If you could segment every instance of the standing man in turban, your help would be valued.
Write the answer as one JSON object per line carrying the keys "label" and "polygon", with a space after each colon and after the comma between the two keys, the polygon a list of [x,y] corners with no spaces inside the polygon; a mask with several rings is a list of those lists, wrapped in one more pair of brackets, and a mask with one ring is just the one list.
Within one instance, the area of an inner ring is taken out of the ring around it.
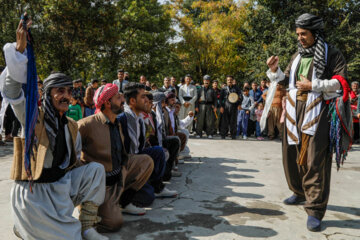
{"label": "standing man in turban", "polygon": [[[283,162],[286,178],[290,189],[294,194],[283,202],[288,205],[297,205],[306,200],[304,207],[308,215],[307,228],[311,231],[319,231],[326,210],[329,197],[330,187],[331,163],[330,140],[329,136],[330,126],[328,114],[329,108],[326,101],[337,97],[336,90],[340,90],[342,86],[346,86],[347,71],[345,59],[340,51],[326,42],[323,34],[324,24],[322,18],[307,13],[300,16],[295,22],[298,41],[298,50],[293,56],[284,73],[279,69],[279,56],[272,56],[266,61],[269,68],[267,75],[271,81],[289,86],[288,98],[286,104],[286,121],[283,133]],[[268,97],[273,90],[269,89]]]}
{"label": "standing man in turban", "polygon": [[[44,96],[35,127],[35,140],[33,144],[33,153],[30,158],[30,171],[26,171],[24,167],[24,152],[25,146],[23,138],[14,138],[14,159],[10,178],[15,181],[11,190],[11,207],[15,223],[14,231],[17,236],[23,239],[74,239],[79,240],[84,239],[105,240],[109,238],[98,234],[94,227],[97,222],[97,216],[98,206],[103,203],[105,192],[105,175],[104,168],[101,164],[93,163],[78,167],[81,150],[81,140],[76,122],[66,116],[71,96],[72,82],[69,77],[61,73],[53,73],[44,80]],[[22,27],[21,21],[17,30],[17,40],[16,44],[7,43],[4,48],[7,65],[7,75],[3,87],[3,95],[11,105],[23,128],[25,127],[26,113],[25,109],[26,101],[22,88],[22,84],[27,82],[27,56],[25,51],[27,43],[26,38],[26,32]],[[72,217],[74,206],[81,206],[79,220]]]}
{"label": "standing man in turban", "polygon": [[94,101],[96,108],[95,114],[78,122],[80,132],[82,140],[82,151],[81,160],[84,162],[96,162],[100,163],[105,167],[106,175],[106,186],[105,201],[99,208],[99,214],[101,221],[97,226],[103,231],[115,231],[119,230],[123,222],[122,213],[127,213],[139,215],[145,214],[145,209],[134,206],[131,202],[133,197],[136,192],[143,187],[153,171],[153,160],[147,155],[128,155],[125,150],[124,137],[120,122],[116,118],[123,110],[124,97],[118,91],[117,85],[109,83],[104,86],[102,86],[95,92]]}

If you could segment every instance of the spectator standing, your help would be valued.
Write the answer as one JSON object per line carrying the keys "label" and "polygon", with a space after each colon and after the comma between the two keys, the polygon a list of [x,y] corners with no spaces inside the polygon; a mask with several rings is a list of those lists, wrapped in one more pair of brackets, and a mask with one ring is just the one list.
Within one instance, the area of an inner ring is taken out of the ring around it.
{"label": "spectator standing", "polygon": [[215,90],[213,90],[210,84],[211,82],[211,78],[208,74],[203,77],[203,86],[199,88],[198,95],[198,100],[196,103],[196,112],[198,112],[198,115],[196,128],[197,138],[201,138],[203,130],[205,131],[209,139],[212,139],[215,132],[215,113],[217,109],[217,96]]}
{"label": "spectator standing", "polygon": [[[123,93],[125,86],[129,83],[127,79],[126,79],[125,78],[124,70],[122,69],[118,69],[117,74],[118,79],[114,80],[113,83],[114,84],[116,84],[118,86],[119,92]],[[127,73],[127,78],[128,78],[129,75]]]}
{"label": "spectator standing", "polygon": [[248,123],[251,111],[254,107],[255,106],[253,98],[249,95],[249,90],[251,90],[247,87],[243,89],[243,93],[242,97],[243,97],[241,106],[239,110],[238,109],[237,126],[237,136],[239,136],[242,132],[243,139],[246,140],[247,138],[247,131]]}
{"label": "spectator standing", "polygon": [[66,117],[67,116],[71,118],[76,121],[82,119],[82,113],[80,105],[78,103],[78,99],[77,99],[73,97],[71,99],[71,104],[69,105],[69,109],[66,113]]}
{"label": "spectator standing", "polygon": [[93,98],[96,90],[98,87],[98,81],[97,79],[93,79],[91,82],[91,85],[86,89],[84,101],[85,105],[85,110],[84,117],[87,117],[93,115],[95,112],[95,106]]}
{"label": "spectator standing", "polygon": [[[180,108],[179,118],[180,120],[185,119],[190,111],[195,111],[195,105],[197,98],[197,90],[195,86],[190,84],[190,83],[192,79],[191,75],[187,74],[185,78],[185,84],[180,87],[179,92],[179,99],[182,105],[181,110]],[[192,125],[189,125],[188,128],[189,132],[192,132]]]}
{"label": "spectator standing", "polygon": [[242,95],[241,91],[239,87],[233,84],[233,77],[229,75],[226,79],[227,79],[227,86],[221,90],[220,99],[220,104],[221,108],[220,109],[221,115],[220,126],[220,130],[221,138],[224,139],[230,130],[231,138],[236,140],[237,124],[237,112],[242,102]]}
{"label": "spectator standing", "polygon": [[261,133],[260,122],[264,107],[264,105],[262,101],[261,103],[259,103],[255,111],[256,119],[256,134],[257,140],[264,140],[264,139],[261,135]]}

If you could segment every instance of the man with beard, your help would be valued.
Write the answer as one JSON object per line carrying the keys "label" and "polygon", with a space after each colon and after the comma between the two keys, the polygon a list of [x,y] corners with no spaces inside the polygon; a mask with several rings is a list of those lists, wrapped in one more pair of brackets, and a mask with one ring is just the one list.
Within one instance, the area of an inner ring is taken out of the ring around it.
{"label": "man with beard", "polygon": [[231,76],[227,76],[226,80],[228,85],[221,90],[220,99],[220,107],[221,105],[220,111],[222,115],[220,122],[220,130],[221,138],[224,140],[230,129],[231,138],[236,140],[237,122],[237,114],[239,106],[242,101],[242,93],[239,87],[233,84],[235,79]]}
{"label": "man with beard", "polygon": [[308,215],[307,228],[311,231],[319,231],[321,227],[321,221],[324,216],[329,198],[332,157],[329,146],[330,142],[329,134],[330,130],[329,107],[326,101],[337,97],[336,89],[347,89],[348,85],[346,81],[347,75],[346,61],[340,51],[325,42],[323,33],[324,25],[323,19],[307,13],[300,16],[295,22],[298,41],[298,52],[294,54],[284,73],[279,69],[279,56],[272,56],[266,61],[269,68],[267,75],[272,82],[279,82],[290,87],[286,104],[286,119],[283,138],[283,164],[288,185],[293,194],[283,202],[289,205],[297,205],[306,200],[304,207]]}
{"label": "man with beard", "polygon": [[[33,145],[33,153],[30,157],[30,171],[24,168],[25,143],[24,138],[14,138],[14,160],[10,177],[14,182],[11,191],[11,205],[13,216],[15,222],[14,231],[17,236],[24,239],[89,239],[104,240],[109,238],[100,235],[94,228],[97,221],[98,206],[103,203],[105,191],[105,174],[103,166],[97,163],[91,163],[78,168],[81,149],[81,139],[76,122],[66,116],[71,96],[72,80],[63,73],[53,73],[44,80],[44,96],[35,127],[35,141]],[[3,95],[10,103],[23,128],[25,127],[26,115],[26,101],[21,85],[27,81],[27,56],[25,51],[27,43],[27,31],[23,29],[21,21],[17,30],[17,44],[6,44],[4,48],[5,58],[8,65],[6,79],[4,79]],[[74,207],[80,205],[80,212],[79,221],[72,216]]]}
{"label": "man with beard", "polygon": [[153,187],[155,197],[163,198],[161,197],[176,197],[178,192],[167,189],[163,183],[162,177],[163,178],[166,166],[165,156],[163,148],[159,146],[145,148],[146,139],[145,136],[145,125],[142,118],[141,113],[146,111],[146,104],[148,100],[146,96],[144,85],[137,83],[129,83],[124,90],[124,94],[126,102],[124,112],[118,116],[120,122],[124,132],[125,150],[131,154],[146,154],[150,156],[154,163],[154,169],[148,183]]}
{"label": "man with beard", "polygon": [[201,138],[203,130],[205,131],[209,139],[213,139],[212,135],[215,134],[215,114],[217,107],[217,97],[215,92],[210,85],[211,79],[209,75],[205,75],[203,78],[203,86],[199,89],[198,96],[198,100],[196,106],[196,112],[198,112],[196,128],[197,138]]}
{"label": "man with beard", "polygon": [[131,202],[132,198],[136,192],[141,189],[151,175],[153,168],[153,163],[150,157],[146,155],[128,155],[125,150],[124,139],[121,126],[116,117],[123,109],[123,96],[119,93],[116,85],[110,83],[99,88],[95,93],[94,100],[96,107],[96,114],[78,122],[80,132],[82,139],[82,161],[87,162],[96,162],[100,163],[105,167],[106,175],[106,191],[104,203],[100,206],[98,215],[102,218],[98,226],[103,231],[117,231],[123,223],[122,212],[139,215],[143,215],[146,210],[134,206]]}

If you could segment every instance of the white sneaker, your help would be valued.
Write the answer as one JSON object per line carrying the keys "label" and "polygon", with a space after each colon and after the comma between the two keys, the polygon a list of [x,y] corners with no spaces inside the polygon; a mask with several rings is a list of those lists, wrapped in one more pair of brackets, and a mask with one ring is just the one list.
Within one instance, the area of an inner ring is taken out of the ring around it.
{"label": "white sneaker", "polygon": [[200,135],[196,135],[196,138],[199,139],[202,137]]}
{"label": "white sneaker", "polygon": [[109,240],[109,238],[98,233],[94,228],[90,228],[90,229],[85,230],[82,234],[84,240]]}
{"label": "white sneaker", "polygon": [[247,136],[244,135],[243,138],[245,141],[247,138]]}
{"label": "white sneaker", "polygon": [[174,190],[175,191],[172,191],[166,188],[166,187],[159,193],[155,193],[155,197],[158,198],[175,198],[178,194],[178,192]]}
{"label": "white sneaker", "polygon": [[132,203],[128,204],[125,208],[123,208],[122,212],[128,214],[132,215],[136,215],[140,216],[145,214],[146,212],[147,211],[143,208],[138,207],[134,205]]}
{"label": "white sneaker", "polygon": [[184,159],[178,159],[178,164],[184,164]]}
{"label": "white sneaker", "polygon": [[213,137],[214,136],[210,135],[209,134],[208,139],[213,139]]}
{"label": "white sneaker", "polygon": [[172,177],[181,177],[182,175],[182,173],[181,172],[172,170],[171,173]]}

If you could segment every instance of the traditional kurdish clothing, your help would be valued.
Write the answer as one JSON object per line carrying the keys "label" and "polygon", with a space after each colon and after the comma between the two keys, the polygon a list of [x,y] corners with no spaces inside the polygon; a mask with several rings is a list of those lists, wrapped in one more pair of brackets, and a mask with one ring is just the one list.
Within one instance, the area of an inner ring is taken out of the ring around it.
{"label": "traditional kurdish clothing", "polygon": [[[180,87],[178,96],[180,101],[182,105],[179,114],[179,119],[181,119],[181,120],[187,117],[189,112],[191,111],[195,112],[195,104],[197,100],[198,97],[197,92],[197,87],[191,84],[187,85],[185,84]],[[186,102],[190,103],[190,106],[186,108],[184,105],[185,101]],[[191,133],[192,128],[191,124],[190,126],[189,124],[188,129]]]}
{"label": "traditional kurdish clothing", "polygon": [[[125,207],[129,202],[129,197],[125,200],[121,198],[125,191],[137,191],[141,189],[149,178],[153,169],[153,163],[151,158],[146,155],[128,155],[125,149],[123,132],[120,124],[117,120],[112,124],[105,115],[101,112],[87,118],[82,119],[78,123],[83,145],[82,150],[82,161],[87,162],[97,162],[101,164],[105,167],[106,175],[106,190],[104,203],[100,206],[98,215],[102,218],[99,226],[101,231],[117,231],[123,225],[122,211],[121,207]],[[101,103],[109,99],[113,95],[109,94],[106,98],[100,97],[99,101],[95,101],[96,105],[101,107]],[[105,87],[101,86],[98,91]],[[116,87],[116,93],[118,92]]]}
{"label": "traditional kurdish clothing", "polygon": [[[238,107],[242,102],[242,93],[239,87],[235,85],[236,86],[227,86],[221,90],[220,99],[220,106],[224,108],[224,112],[221,116],[220,125],[220,133],[222,138],[225,138],[229,131],[230,131],[231,136],[234,140],[236,137],[237,127],[237,115]],[[228,99],[228,97],[230,93],[236,93],[239,97],[237,102],[235,103],[230,103]]]}
{"label": "traditional kurdish clothing", "polygon": [[[33,154],[30,159],[32,180],[24,167],[24,152],[25,144],[23,138],[14,138],[14,160],[11,173],[11,179],[15,180],[11,193],[11,205],[16,229],[19,235],[25,239],[82,239],[81,232],[93,227],[98,220],[97,215],[98,206],[103,202],[105,190],[105,179],[104,168],[100,164],[94,163],[78,167],[81,149],[81,141],[76,122],[65,116],[60,117],[51,102],[50,92],[53,87],[64,87],[71,86],[71,81],[65,74],[52,74],[44,81],[45,93],[43,105],[39,110],[39,115],[35,127],[35,137],[36,141],[33,148]],[[22,54],[16,51],[14,44],[6,44],[4,48],[6,62],[8,67],[5,82],[1,83],[4,96],[13,108],[16,115],[24,129],[25,121],[25,99],[21,84],[26,83],[26,52]],[[81,205],[79,221],[71,216],[76,205]],[[33,187],[30,191],[29,182]]]}
{"label": "traditional kurdish clothing", "polygon": [[215,118],[214,108],[217,108],[217,96],[215,90],[209,85],[207,88],[204,86],[201,87],[198,92],[198,101],[196,102],[196,106],[199,110],[198,114],[197,112],[197,116],[196,131],[197,135],[202,136],[203,129],[206,133],[208,137],[209,136],[216,134],[215,123],[216,119]]}
{"label": "traditional kurdish clothing", "polygon": [[[308,14],[304,14],[296,22],[297,27],[310,30],[315,34],[316,42],[311,48],[304,49],[299,45],[299,50],[292,58],[284,73],[278,68],[277,72],[273,73],[269,70],[267,74],[271,81],[289,85],[289,91],[286,106],[286,118],[284,126],[283,147],[283,161],[286,178],[290,189],[297,196],[306,198],[305,209],[308,215],[317,219],[321,220],[324,216],[329,197],[332,156],[329,148],[330,142],[329,134],[330,130],[329,115],[329,107],[325,101],[338,96],[336,91],[342,87],[337,79],[332,79],[334,75],[339,75],[346,79],[347,75],[346,63],[344,58],[340,51],[324,42],[321,35],[323,24],[318,17]],[[300,74],[306,76],[312,83],[312,90],[304,92],[297,89],[295,84],[299,79]]]}

